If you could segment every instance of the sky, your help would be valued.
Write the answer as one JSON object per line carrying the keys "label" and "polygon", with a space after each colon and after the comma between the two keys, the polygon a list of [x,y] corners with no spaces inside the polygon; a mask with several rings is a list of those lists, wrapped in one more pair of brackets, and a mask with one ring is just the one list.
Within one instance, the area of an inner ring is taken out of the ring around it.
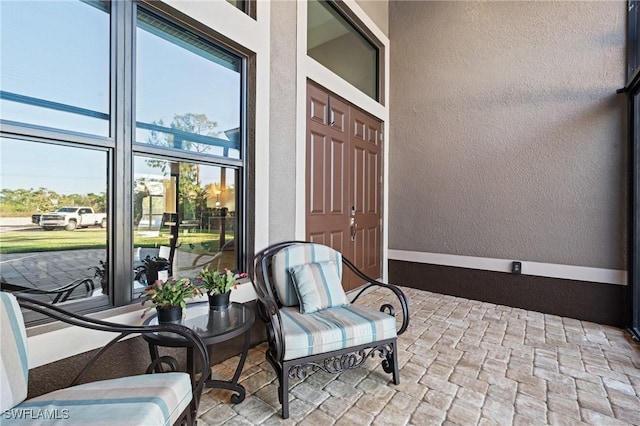
{"label": "sky", "polygon": [[[25,95],[108,114],[110,98],[109,63],[109,16],[104,11],[81,2],[69,1],[30,1],[12,2],[2,1],[0,17],[0,88],[4,91]],[[218,131],[240,127],[240,74],[146,31],[137,29],[136,79],[136,120],[149,123],[162,119],[167,127],[175,115],[189,113],[206,114],[209,119],[218,122]],[[37,144],[27,141],[5,140],[0,140],[0,188],[23,189],[43,187],[63,193],[105,192],[107,153],[74,148]],[[109,136],[109,120],[90,117],[2,100],[0,104],[0,118],[102,136]]]}

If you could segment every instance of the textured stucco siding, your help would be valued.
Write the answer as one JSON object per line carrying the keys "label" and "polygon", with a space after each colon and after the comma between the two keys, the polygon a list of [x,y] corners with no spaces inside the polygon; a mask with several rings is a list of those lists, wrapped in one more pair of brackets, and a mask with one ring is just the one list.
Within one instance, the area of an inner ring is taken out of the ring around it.
{"label": "textured stucco siding", "polygon": [[[271,65],[270,84],[270,118],[269,151],[270,158],[269,181],[269,237],[270,243],[295,238],[295,210],[296,197],[295,188],[296,170],[292,160],[296,158],[296,55],[296,30],[297,8],[296,1],[283,1],[271,3],[271,17],[270,36],[271,50],[270,61]],[[268,206],[256,206],[256,214],[260,214]],[[255,161],[262,161],[259,157]]]}
{"label": "textured stucco siding", "polygon": [[356,0],[356,2],[385,35],[389,35],[389,0]]}
{"label": "textured stucco siding", "polygon": [[391,71],[390,116],[389,247],[393,249],[524,260],[625,270],[626,184],[626,139],[625,98],[614,92],[624,85],[626,20],[626,2],[441,2],[391,1],[390,6]]}

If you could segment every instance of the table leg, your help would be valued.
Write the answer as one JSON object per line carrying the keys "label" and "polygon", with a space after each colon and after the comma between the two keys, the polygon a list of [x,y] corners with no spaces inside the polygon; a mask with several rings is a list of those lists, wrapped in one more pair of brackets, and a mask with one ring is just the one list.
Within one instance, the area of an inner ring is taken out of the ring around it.
{"label": "table leg", "polygon": [[248,353],[250,342],[251,327],[245,333],[245,338],[242,351],[239,362],[233,377],[230,381],[215,380],[211,379],[207,380],[205,386],[226,389],[237,392],[231,396],[231,402],[235,404],[241,403],[245,398],[246,392],[244,387],[238,383],[239,378],[243,369]]}
{"label": "table leg", "polygon": [[[192,346],[187,346],[186,367],[191,379],[192,384],[192,388],[195,386],[196,380],[195,376],[196,372],[196,366],[195,353]],[[191,402],[191,406],[192,420],[197,418],[199,402],[201,395],[194,394]]]}
{"label": "table leg", "polygon": [[[158,349],[156,345],[150,342],[148,343],[151,360],[152,362],[159,358],[159,354]],[[160,373],[164,372],[164,370],[160,361],[155,367],[155,371],[156,373]]]}

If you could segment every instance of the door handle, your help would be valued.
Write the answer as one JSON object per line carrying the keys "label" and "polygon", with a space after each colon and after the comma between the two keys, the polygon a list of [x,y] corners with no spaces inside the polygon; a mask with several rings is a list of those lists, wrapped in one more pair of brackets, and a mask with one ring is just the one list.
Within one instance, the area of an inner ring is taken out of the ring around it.
{"label": "door handle", "polygon": [[355,241],[355,239],[357,228],[357,224],[355,221],[355,217],[351,217],[350,220],[350,233],[351,241]]}

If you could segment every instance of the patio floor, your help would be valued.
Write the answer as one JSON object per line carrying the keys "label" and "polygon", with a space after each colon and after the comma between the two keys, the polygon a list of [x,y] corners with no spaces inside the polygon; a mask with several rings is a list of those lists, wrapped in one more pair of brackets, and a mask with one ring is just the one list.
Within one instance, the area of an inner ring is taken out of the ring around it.
{"label": "patio floor", "polygon": [[[251,349],[241,380],[247,391],[244,403],[234,405],[229,402],[230,392],[221,390],[206,390],[201,401],[198,420],[198,425],[255,425],[259,424],[346,425],[422,425],[445,424],[471,425],[542,424],[567,425],[640,425],[640,345],[633,342],[625,331],[617,328],[552,315],[411,289],[402,288],[410,301],[411,321],[409,328],[399,339],[400,385],[390,384],[390,376],[382,371],[378,358],[367,360],[364,367],[336,376],[317,371],[303,381],[293,381],[290,393],[290,419],[281,420],[275,374],[264,358],[265,343]],[[234,357],[214,367],[214,377],[230,378],[238,360]],[[366,303],[377,308],[384,293],[377,291],[364,296]]]}

